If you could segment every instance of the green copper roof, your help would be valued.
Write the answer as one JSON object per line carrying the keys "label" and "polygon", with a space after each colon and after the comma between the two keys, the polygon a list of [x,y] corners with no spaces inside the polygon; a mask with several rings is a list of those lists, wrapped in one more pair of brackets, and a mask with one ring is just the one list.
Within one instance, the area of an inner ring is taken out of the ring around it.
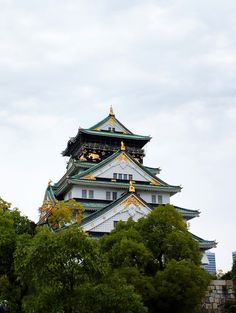
{"label": "green copper roof", "polygon": [[216,241],[212,240],[214,241],[205,240],[193,234],[190,234],[193,236],[193,240],[194,239],[199,243],[200,249],[205,250],[206,250],[216,247],[217,244]]}
{"label": "green copper roof", "polygon": [[82,178],[87,175],[93,173],[97,170],[110,162],[123,153],[133,162],[139,167],[147,174],[156,180],[163,186],[170,186],[159,178],[154,175],[153,172],[152,172],[140,163],[135,160],[125,151],[117,151],[110,156],[99,163],[98,163],[92,167],[87,170],[72,177],[72,179],[78,179]]}
{"label": "green copper roof", "polygon": [[54,204],[57,200],[54,193],[53,188],[53,186],[49,185],[48,186],[45,193],[44,200],[44,201],[47,200],[52,201]]}
{"label": "green copper roof", "polygon": [[[132,193],[126,192],[125,194],[116,200],[115,200],[111,203],[99,210],[93,213],[86,217],[82,220],[81,225],[82,226],[93,220],[98,217],[112,209],[114,206],[118,204],[122,201],[127,198],[131,195],[134,193]],[[135,196],[140,199],[141,202],[145,203],[146,202],[142,199],[135,193]]]}
{"label": "green copper roof", "polygon": [[[112,201],[107,201],[98,200],[100,201],[88,199],[76,199],[78,202],[82,204],[85,210],[95,211],[99,210],[112,203]],[[186,219],[188,220],[199,216],[200,212],[197,210],[192,210],[184,208],[183,208],[173,205],[176,210]],[[152,209],[160,205],[165,206],[165,204],[157,204],[147,203],[148,206]]]}
{"label": "green copper roof", "polygon": [[[200,213],[198,210],[192,210],[188,209],[173,205],[174,204],[171,204],[181,215],[185,217],[185,219],[189,220],[196,217],[199,217]],[[160,205],[165,206],[165,204],[155,204],[152,203],[148,205],[150,206],[154,209],[156,207]]]}
{"label": "green copper roof", "polygon": [[113,118],[117,124],[118,124],[125,130],[130,134],[132,134],[132,132],[123,125],[115,116],[116,115],[109,115],[101,121],[89,128],[89,130],[95,130],[101,126],[105,123],[111,118]]}
{"label": "green copper roof", "polygon": [[113,137],[122,139],[126,139],[150,141],[151,137],[149,136],[145,136],[133,134],[125,134],[116,132],[102,131],[98,131],[87,129],[80,129],[80,132],[83,133],[91,135],[100,136],[109,137]]}
{"label": "green copper roof", "polygon": [[147,170],[153,174],[154,175],[156,175],[160,173],[161,169],[159,168],[160,167],[156,168],[145,166],[144,165],[142,166],[146,168],[146,170]]}
{"label": "green copper roof", "polygon": [[[81,225],[82,226],[90,222],[109,211],[115,206],[119,204],[119,203],[127,198],[131,195],[129,192],[128,192],[123,195],[123,196],[116,200],[99,210],[93,213],[86,217],[82,220]],[[212,248],[216,246],[216,242],[214,241],[205,240],[191,233],[190,234],[192,235],[193,239],[197,241],[199,243],[200,249],[205,250],[211,249]],[[151,206],[147,203],[135,193],[135,196],[140,199],[140,201],[144,203],[144,205],[145,205],[151,209],[152,209],[152,206]],[[181,211],[191,211],[182,208],[176,207],[183,210]],[[178,208],[177,211],[179,211]],[[197,212],[199,211],[194,211]]]}

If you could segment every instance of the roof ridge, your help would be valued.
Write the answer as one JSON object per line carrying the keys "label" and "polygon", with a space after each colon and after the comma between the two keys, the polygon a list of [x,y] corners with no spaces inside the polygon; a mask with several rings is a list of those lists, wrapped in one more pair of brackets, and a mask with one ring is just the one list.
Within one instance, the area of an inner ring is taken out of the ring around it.
{"label": "roof ridge", "polygon": [[158,182],[163,186],[173,187],[177,187],[168,184],[162,180],[158,177],[153,174],[140,163],[137,161],[126,151],[117,150],[117,152],[113,153],[113,154],[102,161],[96,164],[90,168],[86,170],[81,173],[75,175],[70,178],[77,178],[75,179],[81,178],[95,171],[114,159],[121,154],[125,154],[128,158],[140,168],[147,174]]}
{"label": "roof ridge", "polygon": [[102,120],[91,127],[90,126],[89,130],[95,130],[95,128],[97,128],[103,124],[110,119],[114,119],[119,125],[120,123],[120,126],[126,130],[129,134],[133,134],[130,130],[121,123],[115,116],[116,115],[112,115],[110,114]]}

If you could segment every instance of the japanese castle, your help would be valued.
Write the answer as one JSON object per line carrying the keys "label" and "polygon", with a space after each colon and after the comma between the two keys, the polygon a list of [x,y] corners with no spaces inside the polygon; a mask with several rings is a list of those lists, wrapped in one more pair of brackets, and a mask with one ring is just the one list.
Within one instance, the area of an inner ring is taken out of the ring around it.
{"label": "japanese castle", "polygon": [[[66,148],[62,153],[64,157],[69,157],[65,174],[57,183],[48,185],[45,195],[45,200],[53,201],[74,199],[83,205],[84,209],[84,216],[81,225],[85,231],[92,236],[99,237],[113,230],[119,220],[126,221],[131,217],[135,222],[140,218],[146,216],[155,206],[169,204],[172,196],[181,191],[181,187],[168,184],[159,178],[160,171],[159,167],[149,167],[143,164],[143,160],[145,156],[144,147],[152,138],[148,136],[138,135],[133,133],[122,124],[116,117],[111,106],[108,117],[88,129],[79,128],[77,135],[69,140]],[[199,211],[174,206],[186,221],[199,216]],[[193,238],[199,242],[200,248],[204,251],[216,246],[215,241],[208,241],[194,235]],[[40,216],[39,224],[45,223],[45,216]]]}

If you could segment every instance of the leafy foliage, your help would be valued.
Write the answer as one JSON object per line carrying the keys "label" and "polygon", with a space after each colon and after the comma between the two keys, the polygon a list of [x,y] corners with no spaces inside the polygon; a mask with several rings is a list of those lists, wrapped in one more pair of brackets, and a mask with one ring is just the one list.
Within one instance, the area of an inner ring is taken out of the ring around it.
{"label": "leafy foliage", "polygon": [[126,282],[118,277],[117,279],[110,271],[109,265],[105,256],[101,253],[97,241],[92,240],[76,226],[73,226],[60,232],[53,233],[45,228],[40,229],[33,239],[26,242],[19,242],[15,255],[15,264],[16,272],[22,284],[28,287],[29,292],[23,301],[23,305],[25,312],[41,312],[45,311],[52,312],[92,312],[96,306],[95,312],[122,312],[121,307],[125,307],[127,312],[146,312],[140,297],[136,294],[131,286],[127,286]]}
{"label": "leafy foliage", "polygon": [[7,300],[13,310],[20,311],[22,296],[23,298],[24,291],[19,284],[16,278],[13,266],[14,260],[14,253],[16,248],[17,240],[22,236],[27,237],[31,237],[34,233],[35,225],[33,222],[29,221],[27,217],[21,215],[18,209],[10,210],[11,204],[1,199],[0,200],[0,302]]}
{"label": "leafy foliage", "polygon": [[75,201],[59,202],[54,205],[45,202],[40,214],[44,214],[52,228],[40,227],[35,230],[35,225],[25,217],[17,210],[10,210],[10,204],[2,200],[0,204],[0,301],[7,300],[11,307],[11,313],[36,313],[40,312],[63,313],[121,313],[172,312],[173,308],[176,313],[195,313],[199,308],[199,304],[209,281],[208,274],[200,268],[201,255],[198,245],[193,239],[180,215],[170,205],[160,206],[148,216],[136,222],[130,219],[126,222],[119,222],[115,230],[99,240],[93,240],[82,231],[76,223],[68,227],[62,227],[73,218],[79,222],[82,217],[83,208]]}
{"label": "leafy foliage", "polygon": [[11,205],[12,204],[4,200],[0,197],[0,213],[3,212],[4,212],[10,209]]}
{"label": "leafy foliage", "polygon": [[62,227],[66,224],[74,221],[78,223],[79,224],[83,216],[83,210],[84,212],[82,205],[72,198],[71,200],[65,201],[58,201],[54,203],[55,202],[49,201],[45,201],[40,209],[40,213],[42,217],[43,216],[48,220],[49,224],[53,229],[57,229]]}
{"label": "leafy foliage", "polygon": [[232,279],[234,284],[234,288],[235,298],[236,296],[236,258],[233,263],[231,274]]}
{"label": "leafy foliage", "polygon": [[205,293],[209,280],[208,274],[200,268],[201,255],[198,244],[192,238],[183,219],[171,205],[161,206],[154,210],[146,217],[141,219],[136,223],[130,220],[126,223],[122,222],[118,223],[116,229],[109,234],[101,239],[101,248],[103,252],[107,254],[111,265],[116,272],[121,276],[125,278],[128,283],[133,285],[136,291],[141,295],[144,302],[150,312],[171,312],[174,306],[176,313],[195,312],[198,308],[200,302]]}
{"label": "leafy foliage", "polygon": [[175,309],[175,313],[188,313],[190,312],[195,313],[199,312],[200,301],[199,300],[204,297],[206,289],[209,283],[209,278],[206,272],[198,266],[196,266],[193,262],[189,261],[181,260],[182,261],[171,260],[167,265],[164,271],[157,272],[154,281],[155,290],[156,294],[155,296],[156,300],[156,307],[160,312],[167,313],[171,312],[173,307]]}

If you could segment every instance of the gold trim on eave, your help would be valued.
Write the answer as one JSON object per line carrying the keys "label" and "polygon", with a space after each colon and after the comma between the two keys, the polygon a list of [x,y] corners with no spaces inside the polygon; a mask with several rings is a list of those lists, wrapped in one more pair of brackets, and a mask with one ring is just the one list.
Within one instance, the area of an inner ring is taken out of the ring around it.
{"label": "gold trim on eave", "polygon": [[83,178],[83,179],[92,180],[96,180],[96,177],[93,175],[88,175],[84,177]]}
{"label": "gold trim on eave", "polygon": [[143,205],[134,195],[130,195],[132,196],[130,197],[123,202],[122,205],[124,209],[128,207],[128,206],[132,204],[137,207],[139,208],[143,207]]}
{"label": "gold trim on eave", "polygon": [[122,153],[118,156],[117,156],[116,160],[119,161],[123,161],[127,163],[130,161],[129,159],[124,152]]}
{"label": "gold trim on eave", "polygon": [[158,180],[153,179],[151,179],[150,182],[151,185],[156,185],[157,186],[161,184],[157,181]]}

